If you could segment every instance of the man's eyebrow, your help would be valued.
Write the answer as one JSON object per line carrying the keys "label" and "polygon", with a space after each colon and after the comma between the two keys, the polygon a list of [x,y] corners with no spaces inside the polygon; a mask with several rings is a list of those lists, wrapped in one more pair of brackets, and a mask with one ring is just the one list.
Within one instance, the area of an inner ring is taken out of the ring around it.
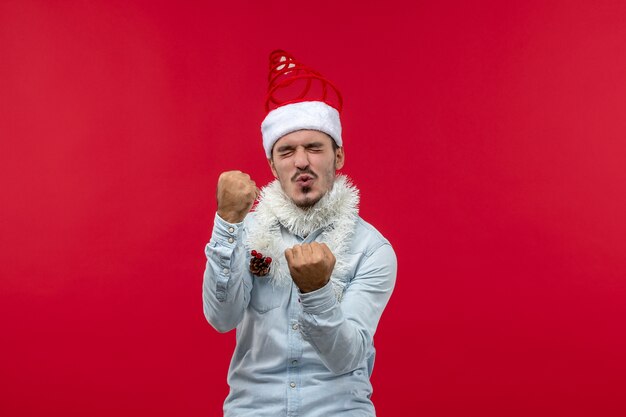
{"label": "man's eyebrow", "polygon": [[278,151],[276,152],[281,152],[294,149],[294,146],[290,145],[282,145],[283,146],[279,146],[276,150]]}
{"label": "man's eyebrow", "polygon": [[[292,150],[297,146],[291,145],[281,145],[283,146],[279,146],[276,150],[278,152],[282,152]],[[321,142],[312,142],[305,145],[303,146],[308,149],[311,148],[318,148],[323,146],[324,144]]]}
{"label": "man's eyebrow", "polygon": [[323,143],[319,142],[313,142],[306,145],[305,144],[305,148],[313,148],[322,147],[323,145]]}

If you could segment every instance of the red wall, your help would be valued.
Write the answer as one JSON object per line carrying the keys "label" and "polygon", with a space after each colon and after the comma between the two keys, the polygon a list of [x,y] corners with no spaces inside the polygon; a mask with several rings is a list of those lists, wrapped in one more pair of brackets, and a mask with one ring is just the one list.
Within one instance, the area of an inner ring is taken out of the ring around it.
{"label": "red wall", "polygon": [[215,205],[215,184],[219,171],[244,169],[261,184],[271,180],[260,142],[268,52],[283,47],[333,80],[343,92],[347,172],[362,189],[362,215],[391,239],[400,260],[397,287],[376,336],[375,400],[380,416],[626,416],[626,216],[626,3],[618,1],[420,2],[307,2],[294,7],[288,2],[222,2],[218,5],[152,1],[0,1],[0,337],[0,414],[4,416],[219,416],[235,334],[219,335],[204,321],[200,297],[205,243],[209,239]]}

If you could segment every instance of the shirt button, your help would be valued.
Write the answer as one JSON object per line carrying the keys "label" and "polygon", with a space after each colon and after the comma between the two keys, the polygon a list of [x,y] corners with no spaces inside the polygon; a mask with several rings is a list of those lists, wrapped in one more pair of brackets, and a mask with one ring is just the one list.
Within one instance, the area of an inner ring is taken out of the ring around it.
{"label": "shirt button", "polygon": [[294,330],[298,330],[298,326],[299,327],[297,323],[295,323],[292,325],[292,329]]}
{"label": "shirt button", "polygon": [[297,385],[293,382],[292,382],[289,384],[291,388],[295,388],[296,386]]}
{"label": "shirt button", "polygon": [[229,243],[233,243],[234,242],[234,238],[230,237],[228,240]]}
{"label": "shirt button", "polygon": [[228,233],[233,233],[234,232],[234,228],[233,227],[229,227],[228,231],[230,232]]}
{"label": "shirt button", "polygon": [[224,274],[228,274],[229,273],[229,269],[228,268],[224,268],[223,271]]}
{"label": "shirt button", "polygon": [[294,366],[296,366],[298,363],[298,361],[296,360],[294,360],[290,363]]}

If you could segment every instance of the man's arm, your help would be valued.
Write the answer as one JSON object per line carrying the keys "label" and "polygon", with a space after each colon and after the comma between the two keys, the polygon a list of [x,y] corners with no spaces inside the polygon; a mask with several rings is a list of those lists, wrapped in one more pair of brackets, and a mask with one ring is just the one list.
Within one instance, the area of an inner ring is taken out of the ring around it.
{"label": "man's arm", "polygon": [[246,252],[242,241],[243,229],[243,222],[232,224],[225,221],[216,213],[214,224],[213,234],[205,249],[207,260],[203,283],[203,308],[206,319],[218,332],[227,332],[236,327],[242,319],[244,311],[249,302],[252,285],[252,280],[245,267],[245,258]]}
{"label": "man's arm", "polygon": [[342,301],[338,302],[330,281],[315,291],[300,293],[303,311],[300,320],[302,334],[316,350],[327,367],[336,374],[351,372],[359,367],[368,353],[377,326],[383,311],[391,295],[395,282],[397,267],[397,261],[392,247],[386,242],[364,258],[343,296]]}
{"label": "man's arm", "polygon": [[239,171],[230,171],[220,175],[217,188],[217,202],[218,210],[215,217],[213,232],[211,239],[205,250],[207,258],[203,284],[203,306],[205,317],[216,330],[223,332],[231,330],[237,326],[243,317],[244,311],[249,302],[252,285],[252,278],[246,269],[243,220],[250,210],[259,191],[248,175]]}

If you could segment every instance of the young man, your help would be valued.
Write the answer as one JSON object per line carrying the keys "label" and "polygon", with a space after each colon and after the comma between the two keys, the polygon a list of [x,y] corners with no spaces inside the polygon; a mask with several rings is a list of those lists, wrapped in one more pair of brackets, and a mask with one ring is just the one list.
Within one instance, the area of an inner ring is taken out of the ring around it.
{"label": "young man", "polygon": [[[269,113],[262,124],[263,144],[275,180],[260,191],[247,174],[237,171],[220,174],[217,190],[218,207],[211,240],[206,248],[207,262],[203,287],[204,313],[210,324],[221,333],[237,328],[237,342],[228,374],[230,392],[224,404],[224,416],[375,416],[370,380],[375,356],[373,337],[382,312],[391,295],[396,278],[396,257],[388,241],[358,215],[359,192],[346,177],[336,173],[344,164],[340,119],[341,97],[336,88],[318,73],[304,66],[283,51],[274,51],[270,57],[270,86],[267,100]],[[258,197],[255,211],[249,212]],[[302,90],[293,92],[301,84]]]}

